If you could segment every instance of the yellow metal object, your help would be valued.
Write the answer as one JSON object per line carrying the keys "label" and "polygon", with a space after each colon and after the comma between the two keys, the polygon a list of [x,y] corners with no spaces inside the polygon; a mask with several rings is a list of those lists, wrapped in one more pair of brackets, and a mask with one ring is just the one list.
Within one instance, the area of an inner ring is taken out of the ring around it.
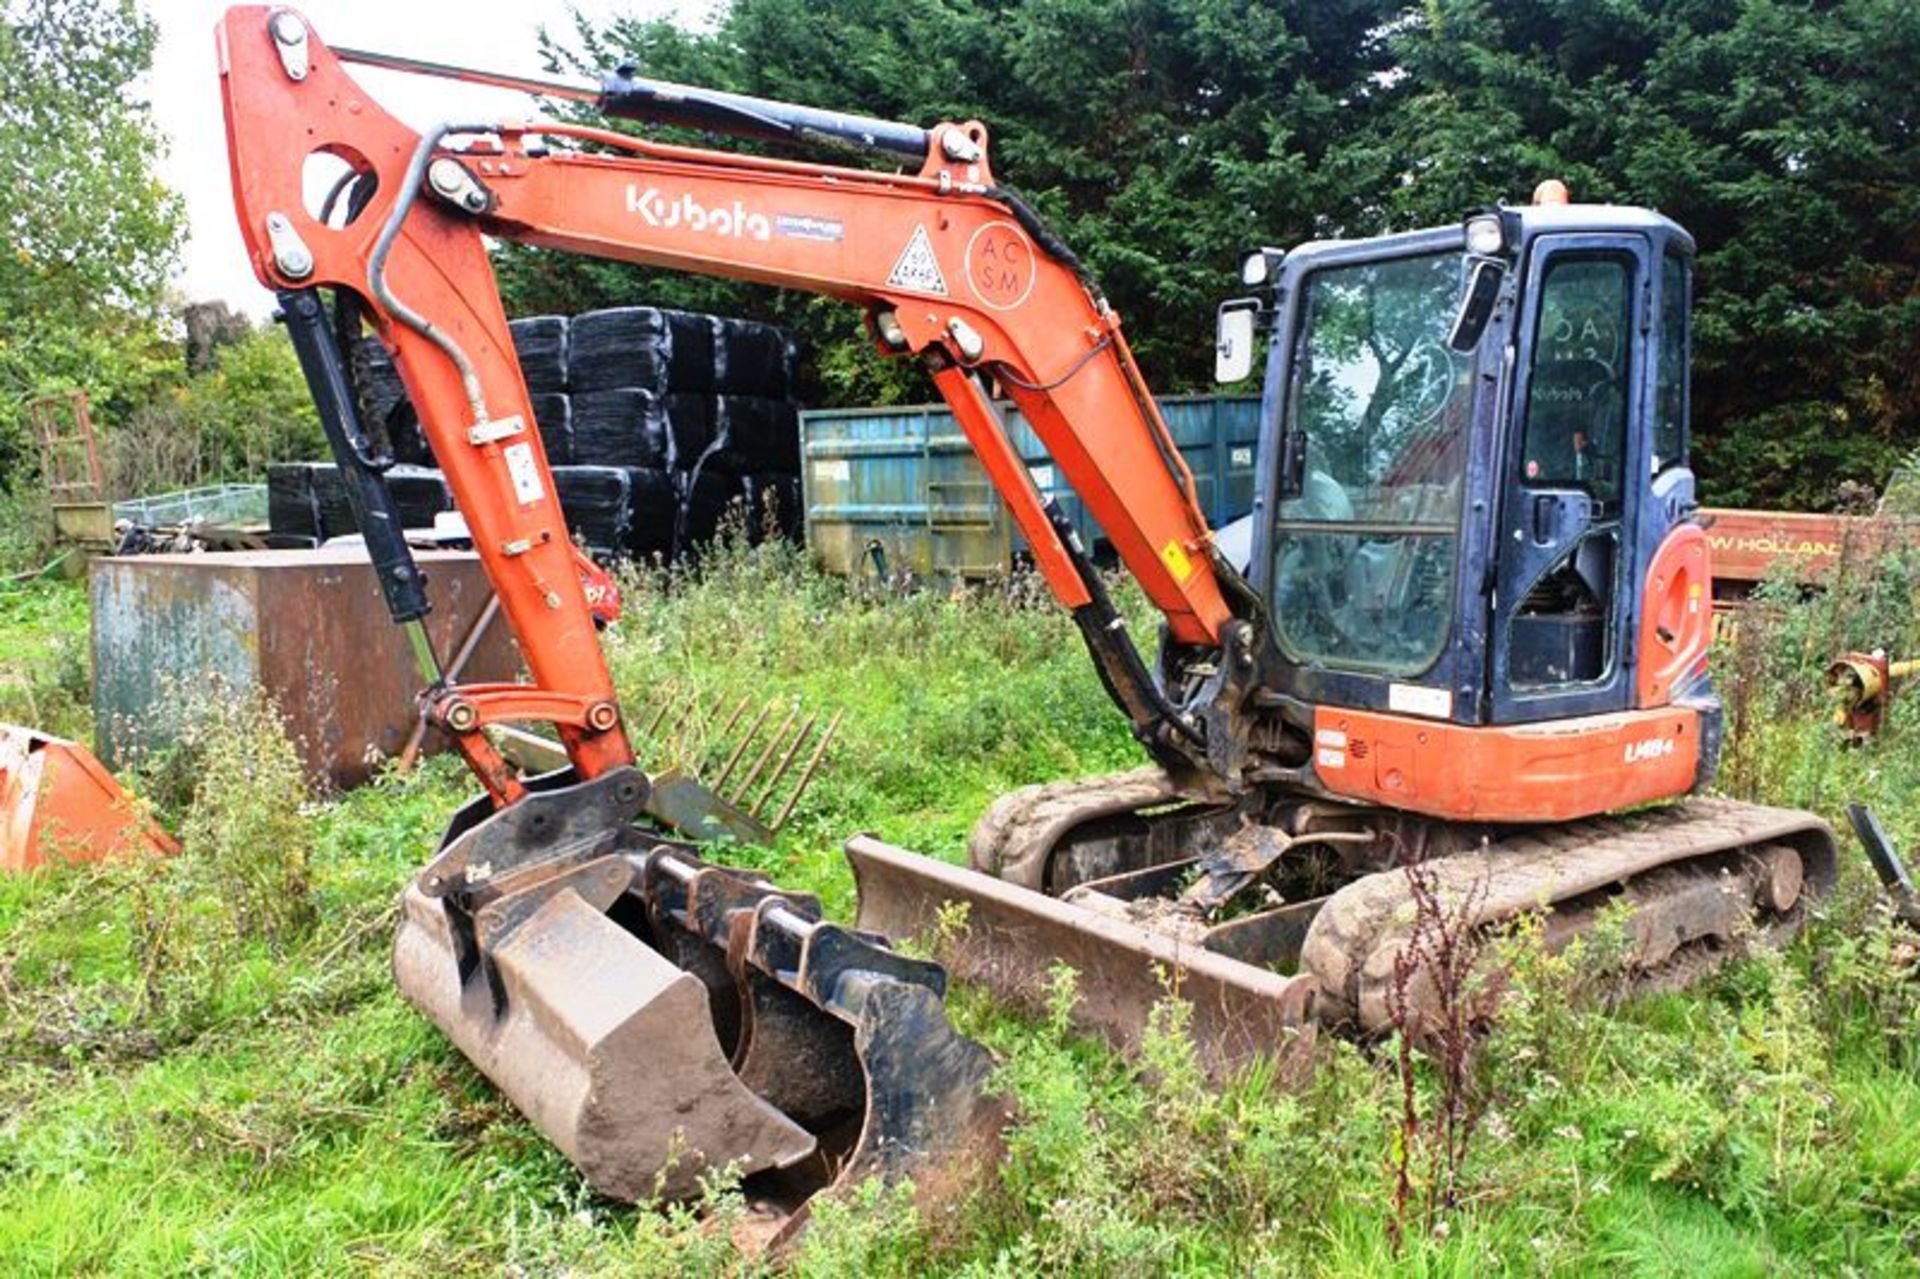
{"label": "yellow metal object", "polygon": [[1183,582],[1191,576],[1193,569],[1191,560],[1179,543],[1170,541],[1160,552],[1160,558],[1177,580]]}
{"label": "yellow metal object", "polygon": [[0,724],[0,873],[24,872],[49,863],[89,861],[134,854],[178,852],[178,845],[152,822],[95,756],[80,744],[19,726]]}

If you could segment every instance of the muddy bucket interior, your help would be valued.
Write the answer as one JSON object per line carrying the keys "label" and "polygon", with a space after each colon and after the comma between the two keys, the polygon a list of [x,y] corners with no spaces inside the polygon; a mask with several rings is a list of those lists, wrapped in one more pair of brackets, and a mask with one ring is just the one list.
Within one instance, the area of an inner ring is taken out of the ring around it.
{"label": "muddy bucket interior", "polygon": [[954,1169],[991,1166],[1008,1108],[989,1091],[990,1055],[954,1030],[944,1012],[944,970],[895,953],[876,938],[826,922],[812,897],[780,891],[755,874],[717,866],[629,824],[644,804],[645,778],[620,769],[592,782],[546,790],[454,833],[440,856],[407,892],[393,956],[399,988],[576,1164],[596,1191],[621,1200],[693,1197],[708,1174],[722,1170],[742,1177],[749,1200],[777,1219],[774,1233],[793,1229],[814,1192],[873,1176],[950,1184]]}

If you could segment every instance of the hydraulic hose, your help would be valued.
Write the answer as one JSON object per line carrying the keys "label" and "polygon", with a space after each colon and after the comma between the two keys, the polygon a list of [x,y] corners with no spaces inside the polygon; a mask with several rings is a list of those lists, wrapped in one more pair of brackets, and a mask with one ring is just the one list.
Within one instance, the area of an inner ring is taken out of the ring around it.
{"label": "hydraulic hose", "polygon": [[413,153],[396,199],[376,242],[369,261],[369,288],[373,297],[401,322],[431,341],[445,353],[458,370],[476,426],[491,420],[478,372],[470,357],[456,341],[429,319],[409,307],[392,293],[385,280],[386,258],[417,198],[434,152],[443,138],[451,133],[485,133],[498,131],[497,124],[457,124],[449,122],[436,126],[422,136]]}

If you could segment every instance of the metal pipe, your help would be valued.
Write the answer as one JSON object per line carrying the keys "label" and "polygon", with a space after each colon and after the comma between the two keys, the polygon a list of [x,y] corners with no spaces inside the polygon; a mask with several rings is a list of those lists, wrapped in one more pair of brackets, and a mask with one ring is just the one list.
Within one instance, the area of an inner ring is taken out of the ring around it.
{"label": "metal pipe", "polygon": [[753,803],[749,815],[757,819],[763,809],[770,801],[779,783],[788,770],[817,723],[818,716],[810,716],[803,722],[777,763],[773,772],[768,778],[762,790]]}
{"label": "metal pipe", "polygon": [[770,829],[777,833],[781,829],[808,788],[840,724],[843,712],[836,710],[807,762],[795,787],[771,824]]}
{"label": "metal pipe", "polygon": [[750,795],[763,770],[794,724],[798,714],[796,710],[789,713],[768,741],[737,788],[736,795],[744,800]]}
{"label": "metal pipe", "polygon": [[598,102],[602,89],[590,83],[537,78],[466,67],[381,52],[337,46],[330,46],[340,61],[411,74],[418,74],[545,96],[588,102]]}
{"label": "metal pipe", "polygon": [[369,262],[369,287],[373,296],[397,319],[436,344],[458,369],[475,426],[490,420],[477,369],[462,347],[445,331],[398,299],[385,284],[386,258],[418,196],[433,154],[442,139],[449,133],[497,133],[499,125],[445,123],[423,133],[410,161],[394,205],[375,243]]}
{"label": "metal pipe", "polygon": [[656,124],[691,128],[762,140],[814,142],[923,160],[930,146],[929,132],[915,125],[638,76],[632,67],[621,67],[594,86],[583,82],[516,75],[373,51],[334,46],[333,51],[342,61],[389,70],[435,77],[542,96],[592,103],[605,115]]}
{"label": "metal pipe", "polygon": [[712,789],[717,793],[726,785],[734,770],[750,746],[754,738],[774,708],[774,703],[769,702],[763,706],[728,758],[719,775],[712,784]]}
{"label": "metal pipe", "polygon": [[764,910],[761,916],[763,921],[772,923],[799,939],[803,940],[811,936],[820,926],[817,921],[807,919],[783,905],[773,905]]}

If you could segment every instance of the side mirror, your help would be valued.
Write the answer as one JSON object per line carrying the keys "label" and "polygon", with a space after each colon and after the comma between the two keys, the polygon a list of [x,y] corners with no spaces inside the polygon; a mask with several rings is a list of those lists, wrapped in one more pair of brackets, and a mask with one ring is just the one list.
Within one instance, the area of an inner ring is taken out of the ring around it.
{"label": "side mirror", "polygon": [[1446,342],[1452,350],[1462,353],[1472,352],[1478,345],[1492,316],[1506,269],[1499,261],[1488,258],[1474,258],[1471,272]]}
{"label": "side mirror", "polygon": [[1257,299],[1237,299],[1220,304],[1217,314],[1215,381],[1224,384],[1243,381],[1252,373],[1256,342],[1256,318],[1261,307]]}

